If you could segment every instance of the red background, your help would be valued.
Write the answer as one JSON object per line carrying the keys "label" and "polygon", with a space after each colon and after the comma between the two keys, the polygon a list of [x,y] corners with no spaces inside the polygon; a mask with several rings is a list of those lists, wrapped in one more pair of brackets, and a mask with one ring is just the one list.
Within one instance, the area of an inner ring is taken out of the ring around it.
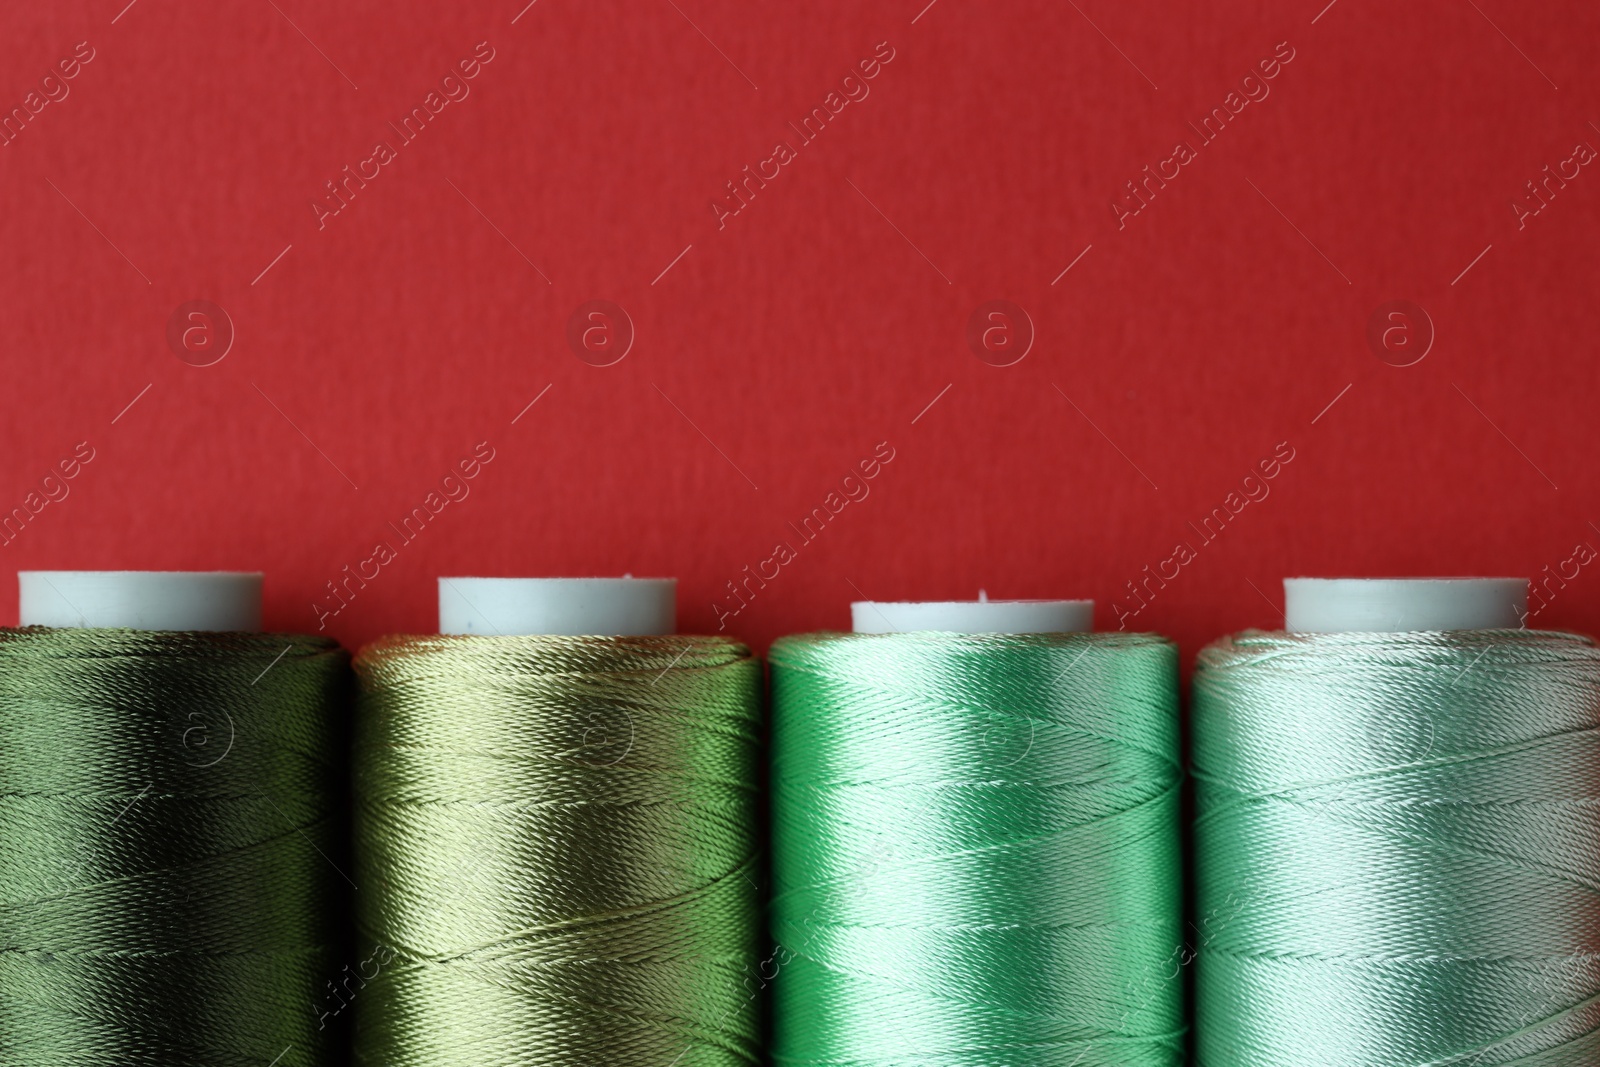
{"label": "red background", "polygon": [[[728,625],[760,647],[782,633],[848,625],[849,599],[1094,596],[1105,628],[1128,581],[1159,562],[1281,441],[1296,457],[1134,620],[1196,647],[1226,630],[1277,623],[1284,574],[1535,574],[1600,541],[1600,477],[1594,459],[1598,167],[1587,166],[1521,227],[1511,203],[1580,142],[1600,145],[1594,3],[1424,2],[982,4],[964,0],[784,6],[723,0],[464,4],[72,2],[8,5],[0,21],[0,99],[11,109],[81,40],[96,56],[0,153],[0,273],[6,354],[0,507],[16,508],[79,440],[96,456],[3,550],[10,568],[264,569],[271,628],[316,629],[315,601],[481,440],[495,460],[328,627],[352,647],[382,632],[433,630],[436,574],[678,574],[682,630],[715,630],[714,603],[882,440],[895,460]],[[321,227],[311,204],[482,40],[495,50],[469,88]],[[723,229],[710,204],[884,40],[895,59]],[[1122,229],[1110,204],[1282,43],[1295,58]],[[179,360],[165,338],[175,308],[197,298],[224,308],[237,335],[225,359],[203,368]],[[567,319],[593,298],[620,304],[637,332],[625,359],[596,368],[568,348]],[[1037,336],[1020,363],[988,366],[965,339],[974,308],[1002,298],[1026,309]],[[1366,340],[1373,310],[1402,298],[1425,307],[1437,336],[1418,364],[1385,364]],[[1533,624],[1600,630],[1600,564],[1558,588]]]}

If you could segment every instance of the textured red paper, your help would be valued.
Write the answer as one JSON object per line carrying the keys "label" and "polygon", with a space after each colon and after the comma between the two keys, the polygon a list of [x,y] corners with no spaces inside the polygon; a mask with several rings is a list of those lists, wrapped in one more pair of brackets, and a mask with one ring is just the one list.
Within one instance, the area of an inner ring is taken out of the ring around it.
{"label": "textured red paper", "polygon": [[[1533,625],[1600,629],[1594,339],[1600,166],[1574,161],[1579,145],[1600,146],[1595,4],[1419,3],[934,3],[769,5],[703,0],[470,4],[267,2],[225,5],[70,0],[0,13],[0,102],[25,109],[0,144],[5,354],[2,507],[24,509],[0,556],[10,568],[261,568],[273,628],[327,630],[353,646],[381,632],[432,629],[436,574],[679,575],[683,630],[728,629],[762,646],[781,633],[847,625],[850,599],[1093,596],[1102,629],[1123,621],[1198,644],[1246,625],[1277,625],[1283,575],[1554,574]],[[224,308],[235,336],[224,359],[197,367],[174,355],[168,321],[192,300]],[[493,456],[411,541],[392,529],[482,446]],[[1020,362],[1014,310],[1008,349],[973,312],[997,300],[1025,310],[1035,336]],[[1413,307],[1374,348],[1368,323],[1392,300],[1424,308],[1435,336],[1425,347]],[[619,361],[619,321],[572,317],[592,300],[625,309],[634,336]],[[809,542],[790,525],[855,493]],[[870,481],[843,481],[883,443],[893,456]],[[346,565],[375,576],[335,600]],[[426,122],[410,141],[395,129],[418,106]],[[1228,521],[1212,541],[1196,530],[1219,507]],[[817,107],[826,121],[809,141],[796,130]],[[59,475],[81,441],[94,457]]]}

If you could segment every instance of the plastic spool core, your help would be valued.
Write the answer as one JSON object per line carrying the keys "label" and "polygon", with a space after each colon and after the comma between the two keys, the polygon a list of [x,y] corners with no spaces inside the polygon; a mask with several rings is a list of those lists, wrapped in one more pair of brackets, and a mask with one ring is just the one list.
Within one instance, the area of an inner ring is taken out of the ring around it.
{"label": "plastic spool core", "polygon": [[619,637],[672,635],[676,632],[676,578],[511,578],[443,577],[439,578],[439,633],[449,635],[598,635]]}
{"label": "plastic spool core", "polygon": [[258,572],[102,571],[19,571],[19,625],[65,628],[127,628],[145,630],[241,632],[261,631],[262,574]]}
{"label": "plastic spool core", "polygon": [[1446,578],[1355,579],[1285,578],[1285,630],[1292,632],[1392,632],[1520,628],[1526,616],[1528,582],[1523,578]]}
{"label": "plastic spool core", "polygon": [[875,634],[932,631],[969,634],[990,633],[1055,633],[1088,632],[1093,629],[1093,600],[1011,600],[991,601],[981,593],[978,601],[919,602],[852,602],[852,631],[861,634]]}

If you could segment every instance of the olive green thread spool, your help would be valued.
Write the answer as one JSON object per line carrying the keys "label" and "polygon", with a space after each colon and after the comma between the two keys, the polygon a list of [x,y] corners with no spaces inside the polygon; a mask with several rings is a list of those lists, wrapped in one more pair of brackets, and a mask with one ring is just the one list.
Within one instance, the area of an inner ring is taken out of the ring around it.
{"label": "olive green thread spool", "polygon": [[356,1000],[356,1062],[374,1067],[633,1064],[723,1067],[759,1059],[759,1007],[744,987],[759,937],[757,786],[760,667],[744,646],[720,638],[672,637],[672,583],[641,580],[441,580],[441,636],[386,639],[363,650],[356,660],[364,685],[356,758],[359,924],[365,941],[393,946],[395,958]]}

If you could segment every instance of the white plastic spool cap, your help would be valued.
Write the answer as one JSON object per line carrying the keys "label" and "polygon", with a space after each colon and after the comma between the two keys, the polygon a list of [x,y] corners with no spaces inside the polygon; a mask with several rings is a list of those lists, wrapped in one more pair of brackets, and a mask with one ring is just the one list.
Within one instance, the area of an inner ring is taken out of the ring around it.
{"label": "white plastic spool cap", "polygon": [[96,571],[19,571],[19,624],[66,628],[129,628],[145,630],[253,632],[261,630],[262,576],[260,572]]}
{"label": "white plastic spool cap", "polygon": [[1291,632],[1393,632],[1520,628],[1527,612],[1527,580],[1512,578],[1460,578],[1344,579],[1285,578],[1285,629]]}
{"label": "white plastic spool cap", "polygon": [[931,631],[972,634],[983,633],[1063,633],[1092,631],[1094,600],[1011,600],[991,601],[981,592],[978,601],[928,602],[881,602],[861,601],[852,603],[852,628],[854,633],[873,634]]}
{"label": "white plastic spool cap", "polygon": [[440,577],[439,582],[439,633],[449,635],[572,635],[647,636],[669,635],[676,632],[676,578],[514,578]]}

